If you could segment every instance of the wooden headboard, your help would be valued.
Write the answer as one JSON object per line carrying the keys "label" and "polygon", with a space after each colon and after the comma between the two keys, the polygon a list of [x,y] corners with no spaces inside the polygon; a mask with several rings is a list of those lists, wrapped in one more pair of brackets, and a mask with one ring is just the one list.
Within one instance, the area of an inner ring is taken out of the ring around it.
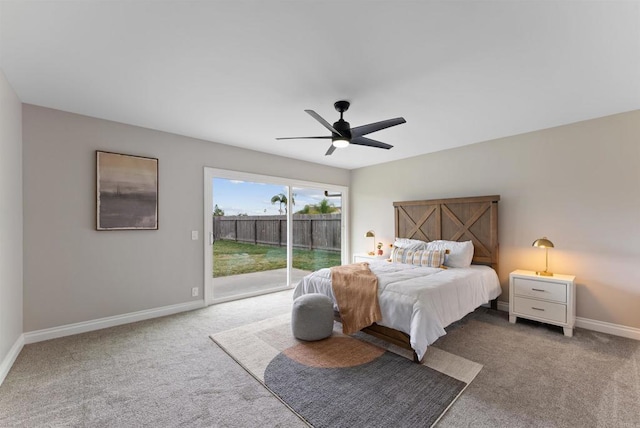
{"label": "wooden headboard", "polygon": [[490,265],[494,270],[498,271],[498,203],[500,195],[487,196],[411,201],[393,203],[395,212],[395,237],[417,239],[425,241],[431,241],[440,239],[454,241],[472,241],[474,246],[474,254],[472,263],[477,264]]}

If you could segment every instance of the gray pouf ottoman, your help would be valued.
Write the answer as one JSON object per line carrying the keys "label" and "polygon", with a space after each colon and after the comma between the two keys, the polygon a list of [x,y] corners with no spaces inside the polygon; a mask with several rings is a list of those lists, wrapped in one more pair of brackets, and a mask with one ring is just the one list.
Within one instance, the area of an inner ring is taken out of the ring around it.
{"label": "gray pouf ottoman", "polygon": [[314,341],[323,339],[331,336],[333,329],[334,313],[332,300],[328,297],[322,294],[313,293],[300,296],[294,300],[291,319],[292,333],[298,339],[308,341]]}

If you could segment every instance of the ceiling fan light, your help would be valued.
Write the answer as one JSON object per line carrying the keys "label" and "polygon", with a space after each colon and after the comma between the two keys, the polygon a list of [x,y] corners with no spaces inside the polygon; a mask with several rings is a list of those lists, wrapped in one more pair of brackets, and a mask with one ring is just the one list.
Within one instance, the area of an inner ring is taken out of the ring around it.
{"label": "ceiling fan light", "polygon": [[346,139],[334,139],[332,143],[334,147],[339,148],[344,148],[348,146],[349,145],[349,141]]}

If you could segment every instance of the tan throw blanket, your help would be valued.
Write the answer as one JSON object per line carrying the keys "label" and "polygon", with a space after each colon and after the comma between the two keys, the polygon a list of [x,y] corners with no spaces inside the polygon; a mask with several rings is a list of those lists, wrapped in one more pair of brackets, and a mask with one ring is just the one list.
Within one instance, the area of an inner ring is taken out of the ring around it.
{"label": "tan throw blanket", "polygon": [[378,279],[370,270],[367,262],[347,265],[332,267],[331,272],[332,289],[341,315],[344,334],[352,334],[382,319],[381,311],[378,300]]}

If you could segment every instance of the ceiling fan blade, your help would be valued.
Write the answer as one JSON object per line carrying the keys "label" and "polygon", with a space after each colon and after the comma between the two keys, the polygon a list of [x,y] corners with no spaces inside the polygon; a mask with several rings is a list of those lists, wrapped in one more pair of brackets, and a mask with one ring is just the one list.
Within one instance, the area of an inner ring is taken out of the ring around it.
{"label": "ceiling fan blade", "polygon": [[397,117],[399,118],[390,119],[382,121],[356,127],[351,129],[351,133],[352,137],[358,137],[381,130],[387,128],[405,123],[407,121],[401,117]]}
{"label": "ceiling fan blade", "polygon": [[337,148],[332,144],[329,148],[325,154],[325,156],[331,155],[335,150]]}
{"label": "ceiling fan blade", "polygon": [[360,136],[361,137],[352,138],[350,142],[352,144],[379,148],[386,149],[390,149],[394,146],[384,143],[368,138]]}
{"label": "ceiling fan blade", "polygon": [[339,135],[343,135],[341,133],[337,131],[334,127],[313,110],[305,110],[305,112],[306,112],[319,122],[326,128],[332,132]]}
{"label": "ceiling fan blade", "polygon": [[297,139],[329,139],[334,138],[331,136],[311,136],[307,137],[277,137],[276,140],[280,140]]}

